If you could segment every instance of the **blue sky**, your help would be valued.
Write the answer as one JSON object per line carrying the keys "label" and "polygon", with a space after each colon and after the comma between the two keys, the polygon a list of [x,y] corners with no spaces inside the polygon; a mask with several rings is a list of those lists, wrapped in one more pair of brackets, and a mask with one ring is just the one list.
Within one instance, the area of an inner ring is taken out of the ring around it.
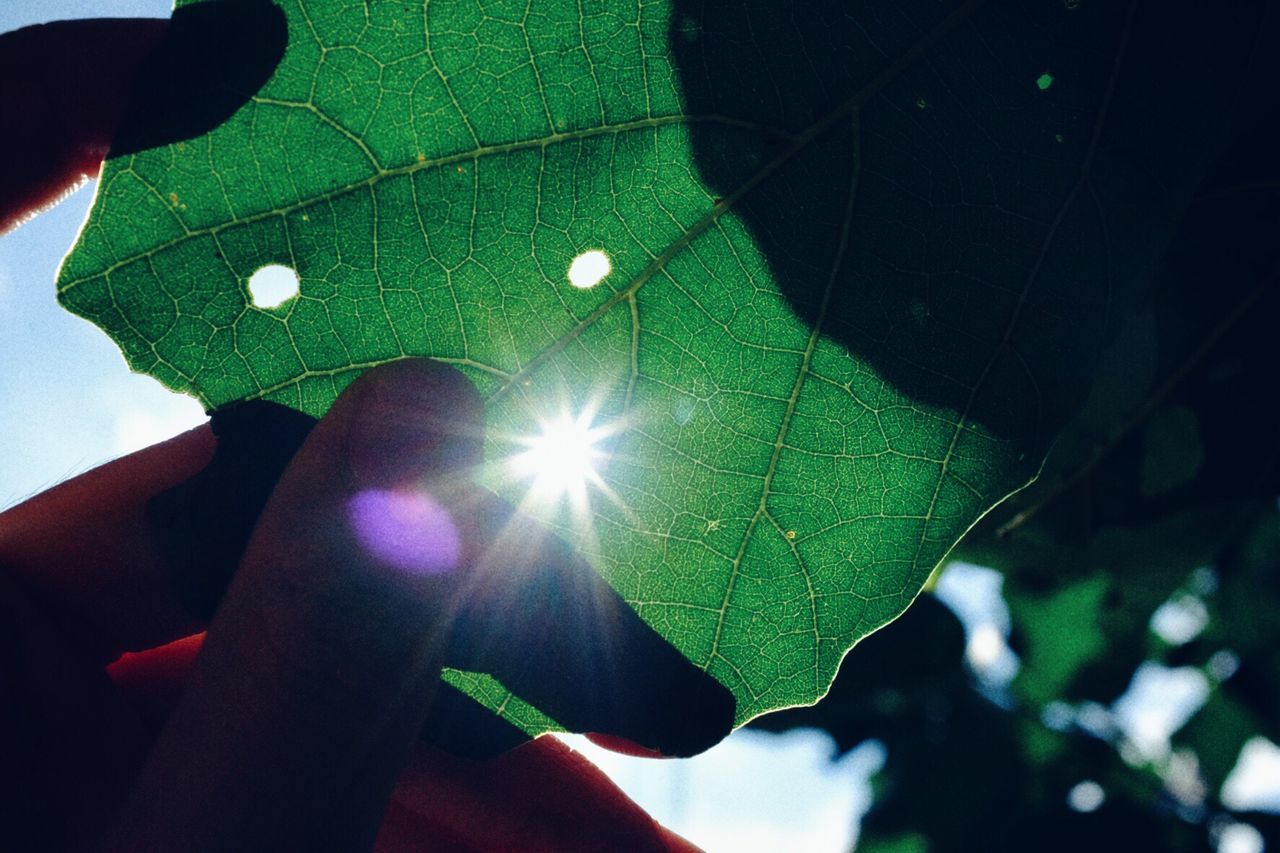
{"label": "blue sky", "polygon": [[0,239],[0,398],[5,401],[0,411],[0,506],[7,506],[58,481],[121,454],[158,441],[204,420],[203,412],[193,399],[171,394],[153,380],[129,373],[117,348],[96,327],[62,310],[56,303],[53,282],[58,263],[73,240],[91,200],[92,187],[85,187],[51,210]]}

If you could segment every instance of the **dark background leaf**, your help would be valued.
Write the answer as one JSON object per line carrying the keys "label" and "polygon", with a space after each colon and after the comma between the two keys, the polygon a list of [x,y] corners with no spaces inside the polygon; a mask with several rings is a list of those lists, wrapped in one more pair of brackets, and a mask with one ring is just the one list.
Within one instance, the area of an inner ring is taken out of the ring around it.
{"label": "dark background leaf", "polygon": [[[874,737],[885,744],[888,756],[859,850],[1212,849],[1216,833],[1236,819],[1258,828],[1269,844],[1280,843],[1276,815],[1234,812],[1221,798],[1222,786],[1251,737],[1280,740],[1280,514],[1278,507],[1275,378],[1280,361],[1274,333],[1280,300],[1277,264],[1280,259],[1280,114],[1271,111],[1241,133],[1200,187],[1162,261],[1149,298],[1130,305],[1085,407],[1055,444],[1040,481],[992,513],[956,549],[959,557],[1000,569],[1021,668],[1008,687],[994,690],[966,671],[953,617],[948,665],[939,671],[913,643],[938,634],[920,621],[947,622],[946,610],[925,596],[900,620],[853,650],[828,697],[814,708],[785,712],[757,722],[770,729],[812,724],[830,730],[842,750]],[[1200,668],[1211,688],[1205,705],[1172,737],[1173,762],[1135,757],[1117,729],[1092,730],[1066,711],[1088,701],[1103,709],[1121,695],[1144,660]],[[1151,630],[1153,611],[1172,598],[1204,611],[1204,629],[1186,643],[1169,644]],[[1068,808],[1067,792],[1087,779],[1105,791],[1103,806],[1088,815]],[[922,681],[903,677],[897,703],[874,702],[892,680],[882,673],[916,671]]]}

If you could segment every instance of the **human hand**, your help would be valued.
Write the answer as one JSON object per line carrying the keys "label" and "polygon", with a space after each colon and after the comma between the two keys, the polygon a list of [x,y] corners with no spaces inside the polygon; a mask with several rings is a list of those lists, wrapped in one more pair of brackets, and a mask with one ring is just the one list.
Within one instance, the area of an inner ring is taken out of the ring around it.
{"label": "human hand", "polygon": [[[168,475],[178,456],[208,442],[199,432],[91,473],[5,515],[0,560],[5,567],[6,671],[10,783],[36,801],[11,830],[41,848],[54,828],[67,828],[73,846],[95,840],[110,827],[112,849],[358,848],[371,842],[392,785],[414,741],[439,675],[440,657],[465,568],[460,558],[433,575],[401,571],[370,556],[342,520],[348,501],[362,489],[395,488],[420,476],[426,480],[477,450],[450,439],[441,417],[475,435],[481,403],[461,375],[430,362],[405,362],[367,375],[344,394],[297,455],[272,496],[183,694],[155,741],[101,668],[117,647],[144,647],[173,638],[135,605],[129,584],[163,599],[163,567],[148,559],[145,531],[119,516],[131,497]],[[128,635],[112,635],[110,624],[130,625]],[[59,595],[60,583],[79,594]]]}
{"label": "human hand", "polygon": [[[430,362],[410,360],[368,373],[342,396],[297,454],[271,497],[180,700],[154,742],[148,724],[164,720],[164,671],[192,647],[169,648],[164,661],[132,660],[113,684],[101,667],[118,649],[147,647],[187,630],[173,596],[169,569],[160,556],[144,510],[148,499],[169,481],[185,479],[213,450],[207,429],[197,430],[69,482],[0,517],[0,561],[5,567],[5,680],[6,802],[22,804],[3,836],[19,848],[83,847],[111,827],[114,849],[346,849],[367,846],[380,824],[388,793],[412,748],[437,680],[446,632],[473,563],[464,544],[454,567],[432,575],[402,571],[370,556],[345,520],[352,497],[361,491],[431,483],[475,458],[480,406],[474,391],[456,372]],[[542,740],[496,762],[472,763],[420,749],[384,831],[386,850],[441,839],[466,839],[471,849],[568,849],[604,846],[668,849],[677,844],[577,757]]]}
{"label": "human hand", "polygon": [[[120,652],[151,648],[203,627],[174,596],[171,572],[145,509],[152,497],[200,472],[213,455],[216,440],[205,427],[80,477],[0,517],[0,560],[5,636],[0,728],[5,803],[21,806],[4,818],[3,837],[23,849],[96,844],[108,830],[116,849],[327,848],[366,845],[377,831],[387,796],[416,737],[461,608],[473,635],[492,625],[518,593],[489,587],[488,606],[465,602],[478,531],[471,530],[450,570],[424,576],[398,570],[366,552],[347,520],[350,501],[360,490],[394,489],[411,479],[429,491],[477,458],[480,409],[474,390],[454,372],[428,362],[404,362],[369,373],[346,392],[292,461],[262,516],[188,684],[179,685],[196,645],[187,643],[130,659],[109,678],[103,667]],[[474,849],[681,849],[682,842],[657,827],[597,772],[562,746],[543,739],[492,763],[471,763],[417,748],[383,828],[380,846],[402,850],[441,841]],[[116,123],[132,70],[163,29],[156,23],[90,22],[45,29],[15,50],[0,42],[6,132],[0,159],[0,220],[11,225],[95,168]],[[86,98],[94,104],[81,123],[70,105]],[[23,169],[23,158],[42,151],[42,166]],[[36,92],[15,113],[11,94]],[[372,443],[348,438],[369,427],[377,437]],[[463,652],[481,661],[493,651]]]}

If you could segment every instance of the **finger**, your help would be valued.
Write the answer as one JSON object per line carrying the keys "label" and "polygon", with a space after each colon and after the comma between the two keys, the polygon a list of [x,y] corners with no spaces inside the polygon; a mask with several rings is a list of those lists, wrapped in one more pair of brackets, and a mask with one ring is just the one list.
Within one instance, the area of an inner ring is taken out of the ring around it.
{"label": "finger", "polygon": [[657,750],[642,746],[627,738],[605,733],[589,732],[584,736],[595,745],[622,755],[641,758],[662,758],[669,757]]}
{"label": "finger", "polygon": [[59,630],[92,661],[104,664],[122,651],[148,648],[189,634],[202,627],[197,619],[182,607],[174,591],[172,574],[145,506],[157,494],[189,479],[209,463],[215,448],[215,438],[208,425],[97,468],[0,514],[0,565],[43,607]]}
{"label": "finger", "polygon": [[460,759],[426,747],[417,749],[396,790],[378,841],[377,850],[398,851],[435,850],[441,839],[455,840],[459,849],[482,852],[516,850],[540,853],[610,850],[696,852],[696,847],[658,824],[583,756],[555,738],[543,737],[498,758],[482,762]]}
{"label": "finger", "polygon": [[[694,847],[657,824],[594,766],[555,738],[540,738],[497,760],[471,761],[429,747],[419,746],[399,780],[378,835],[376,849],[398,853],[452,849],[482,851],[646,849],[692,851]],[[194,636],[154,650],[126,656],[110,668],[111,676],[130,704],[147,721],[166,718],[183,688],[202,636]]]}
{"label": "finger", "polygon": [[86,177],[96,175],[125,110],[129,92],[139,66],[161,38],[168,22],[152,19],[103,19],[60,22],[25,28],[0,36],[0,143],[0,234],[10,229],[26,217],[48,205]]}
{"label": "finger", "polygon": [[[445,662],[449,666],[486,673],[572,731],[588,731],[620,736],[668,755],[690,755],[712,746],[732,730],[736,709],[732,694],[647,625],[608,583],[559,538],[494,495],[473,488],[456,496],[464,540],[484,546],[470,581]],[[201,612],[212,612],[256,518],[256,494],[264,494],[305,431],[304,416],[278,406],[250,404],[214,414],[220,447],[210,466],[190,482],[157,499],[171,546],[167,550],[177,578]],[[458,692],[446,689],[432,711],[424,738],[459,755],[494,756],[525,738]]]}
{"label": "finger", "polygon": [[[459,623],[448,664],[491,674],[572,730],[619,736],[669,755],[697,753],[722,739],[733,727],[735,710],[732,694],[681,655],[634,613],[598,574],[562,542],[491,495],[476,502],[465,523],[465,538],[490,545]],[[246,406],[214,415],[220,448],[214,464],[166,496],[164,559],[151,558],[156,578],[176,577],[184,588],[201,590],[206,612],[211,612],[249,535],[264,497],[306,431],[297,429],[298,414],[276,406]],[[450,700],[433,709],[426,737],[458,754],[495,755],[522,739],[511,727],[498,724],[480,706],[448,690]],[[158,529],[137,522],[132,538],[154,548]],[[129,626],[134,608],[97,614],[99,625],[117,616]],[[177,635],[147,637],[159,644]]]}
{"label": "finger", "polygon": [[[148,760],[114,839],[115,849],[341,848],[371,839],[394,780],[422,723],[427,699],[438,678],[443,639],[469,557],[440,495],[460,467],[476,464],[479,458],[482,405],[473,387],[454,370],[432,362],[404,361],[370,371],[348,389],[310,435],[273,493],[234,580],[210,628],[189,687]],[[379,511],[370,530],[369,506]]]}
{"label": "finger", "polygon": [[0,570],[0,803],[0,834],[9,849],[80,849],[99,837],[137,769],[149,743],[144,727],[100,668],[85,661],[48,622],[41,608],[5,573]]}
{"label": "finger", "polygon": [[108,666],[106,672],[124,700],[153,738],[157,735],[185,691],[191,671],[202,647],[205,635],[201,632],[146,651],[125,654]]}

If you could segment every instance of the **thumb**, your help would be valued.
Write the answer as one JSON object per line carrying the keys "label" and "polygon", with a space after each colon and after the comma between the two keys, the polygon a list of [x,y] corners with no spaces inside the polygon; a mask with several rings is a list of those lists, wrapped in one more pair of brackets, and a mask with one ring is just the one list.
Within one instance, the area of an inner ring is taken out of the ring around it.
{"label": "thumb", "polygon": [[473,387],[455,370],[430,361],[407,360],[369,371],[344,392],[305,442],[269,500],[231,587],[213,621],[189,689],[160,736],[112,841],[115,849],[342,849],[371,843],[391,789],[421,726],[439,674],[442,647],[468,561],[448,504],[462,486],[465,470],[479,461],[482,402]]}

